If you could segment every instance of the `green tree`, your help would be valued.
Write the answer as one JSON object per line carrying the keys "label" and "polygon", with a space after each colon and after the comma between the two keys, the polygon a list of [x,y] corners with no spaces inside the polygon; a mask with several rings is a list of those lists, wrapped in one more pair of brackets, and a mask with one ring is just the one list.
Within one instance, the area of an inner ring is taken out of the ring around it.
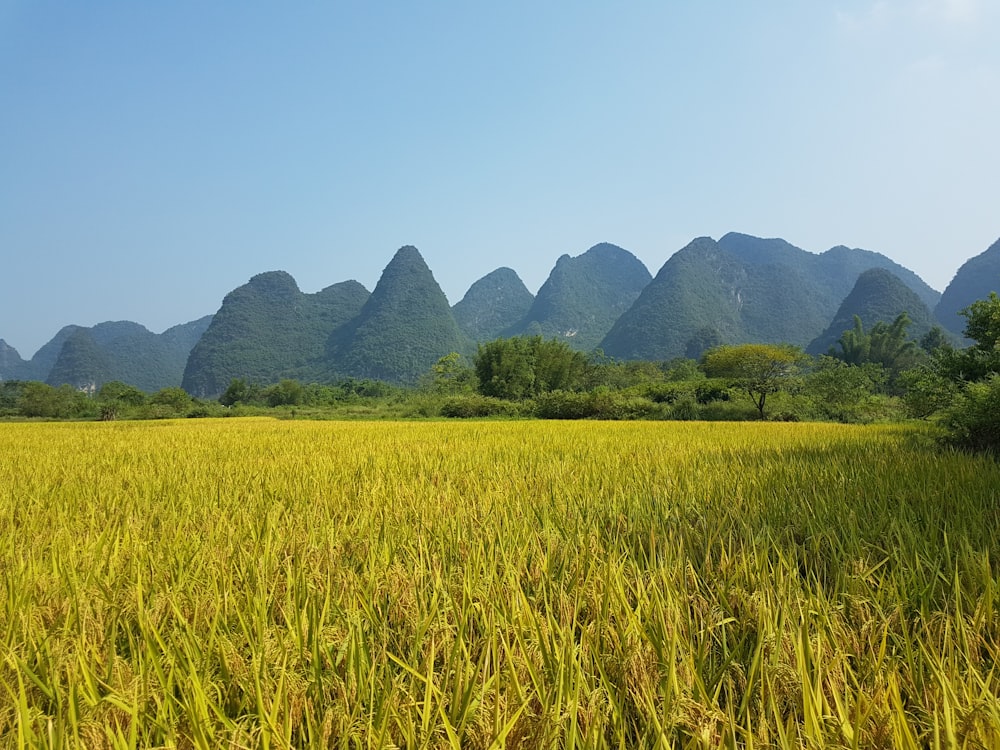
{"label": "green tree", "polygon": [[146,400],[146,394],[136,387],[120,381],[110,381],[101,386],[97,394],[97,400],[100,411],[100,418],[104,421],[112,421],[117,419],[124,410],[137,407],[143,405]]}
{"label": "green tree", "polygon": [[844,331],[838,342],[841,351],[831,350],[830,355],[852,365],[860,365],[868,363],[880,364],[893,376],[918,364],[921,359],[923,352],[914,341],[908,338],[908,329],[911,320],[904,311],[890,325],[880,320],[866,333],[860,316],[854,315],[854,328]]}
{"label": "green tree", "polygon": [[44,383],[32,381],[25,383],[17,403],[17,409],[24,416],[51,419],[68,419],[95,415],[96,411],[95,405],[87,395],[68,385],[62,385],[57,388]]}
{"label": "green tree", "polygon": [[263,403],[262,388],[258,385],[239,378],[233,378],[223,393],[218,400],[223,406],[233,406],[237,404],[252,404]]}
{"label": "green tree", "polygon": [[749,396],[760,414],[761,419],[765,419],[766,397],[779,391],[796,372],[803,356],[800,350],[793,347],[767,344],[724,345],[706,352],[702,360],[702,366],[707,376],[729,379]]}
{"label": "green tree", "polygon": [[705,374],[699,367],[696,359],[684,358],[676,358],[664,363],[665,380],[677,382],[697,380],[701,380],[705,378]]}
{"label": "green tree", "polygon": [[535,391],[534,359],[528,337],[515,337],[507,339],[498,339],[488,343],[479,345],[474,361],[474,368],[477,376],[479,392],[486,396],[514,400],[530,397]]}
{"label": "green tree", "polygon": [[997,454],[1000,450],[1000,374],[993,373],[981,381],[968,383],[955,399],[945,413],[943,423],[949,431],[948,441],[957,446],[973,450]]}
{"label": "green tree", "polygon": [[146,394],[136,387],[120,381],[111,381],[102,385],[98,391],[97,396],[99,402],[116,402],[122,405],[134,407],[143,405],[146,400]]}
{"label": "green tree", "polygon": [[870,335],[871,341],[869,353],[870,361],[881,365],[893,373],[897,373],[915,364],[919,360],[921,352],[916,342],[908,338],[907,330],[910,324],[910,319],[904,311],[891,324],[877,323],[873,327]]}
{"label": "green tree", "polygon": [[940,349],[947,349],[953,347],[948,333],[939,325],[935,325],[920,339],[919,345],[926,353],[931,354]]}
{"label": "green tree", "polygon": [[1000,298],[994,291],[988,298],[976,301],[960,312],[967,320],[964,336],[976,342],[971,346],[962,350],[945,349],[938,352],[937,359],[939,372],[944,376],[956,382],[973,382],[983,380],[992,374],[1000,373]]}
{"label": "green tree", "polygon": [[942,376],[934,364],[919,366],[901,373],[898,380],[902,393],[902,399],[912,417],[920,419],[926,419],[950,405],[958,392],[958,387],[954,381]]}
{"label": "green tree", "polygon": [[500,339],[479,346],[474,363],[479,392],[486,396],[514,400],[530,398],[542,393],[555,390],[572,390],[578,386],[585,372],[587,363],[584,355],[558,340],[543,340],[541,336],[519,337]]}
{"label": "green tree", "polygon": [[804,392],[812,398],[815,409],[825,417],[843,421],[853,421],[856,417],[856,408],[870,395],[882,390],[887,380],[887,373],[881,365],[876,363],[850,364],[833,357],[821,355],[814,366],[804,380]]}
{"label": "green tree", "polygon": [[988,298],[975,301],[969,306],[961,311],[967,322],[964,333],[966,338],[973,339],[976,343],[974,348],[991,354],[1000,352],[1000,296],[995,292],[991,292]]}
{"label": "green tree", "polygon": [[14,380],[0,381],[0,415],[16,413],[18,402],[21,397],[26,383]]}
{"label": "green tree", "polygon": [[959,393],[944,414],[944,424],[949,430],[949,439],[954,444],[975,450],[994,452],[1000,451],[1000,297],[992,291],[988,298],[976,301],[961,311],[966,320],[965,336],[975,341],[974,345],[962,351],[943,350],[937,359],[940,374],[958,384]]}
{"label": "green tree", "polygon": [[428,376],[425,380],[427,388],[437,393],[446,394],[455,394],[473,391],[475,380],[475,371],[466,364],[462,355],[457,352],[452,352],[439,358],[431,368]]}
{"label": "green tree", "polygon": [[149,402],[151,405],[161,407],[163,411],[171,412],[177,416],[181,416],[187,413],[193,405],[192,397],[180,387],[168,387],[158,391],[150,397]]}
{"label": "green tree", "polygon": [[267,404],[272,407],[287,405],[288,406],[296,406],[304,403],[305,395],[305,391],[301,383],[292,379],[283,379],[278,383],[271,386],[264,390],[263,396]]}

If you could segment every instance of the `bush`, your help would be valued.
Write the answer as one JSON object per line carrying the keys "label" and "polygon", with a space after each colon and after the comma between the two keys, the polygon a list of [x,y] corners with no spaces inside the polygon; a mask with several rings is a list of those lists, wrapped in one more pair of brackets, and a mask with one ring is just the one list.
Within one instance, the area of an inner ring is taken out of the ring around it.
{"label": "bush", "polygon": [[641,393],[649,400],[659,404],[673,404],[678,401],[693,395],[695,391],[691,383],[685,382],[665,382],[661,383],[652,383],[642,389]]}
{"label": "bush", "polygon": [[699,410],[698,405],[694,397],[687,396],[673,403],[668,416],[671,420],[686,421],[692,421],[699,419]]}
{"label": "bush", "polygon": [[535,415],[543,419],[588,419],[619,420],[640,419],[661,416],[664,410],[651,400],[640,396],[630,396],[605,389],[598,389],[588,393],[581,393],[562,391],[553,391],[539,396],[536,401]]}
{"label": "bush", "polygon": [[931,367],[920,367],[901,373],[897,381],[903,392],[902,398],[910,416],[921,419],[926,419],[951,405],[958,391],[957,385],[952,381],[940,375]]}
{"label": "bush", "polygon": [[442,403],[440,399],[430,394],[419,394],[415,393],[409,398],[402,402],[401,416],[405,418],[430,418],[442,415],[441,408]]}
{"label": "bush", "polygon": [[580,419],[591,418],[595,416],[590,394],[557,390],[539,395],[536,400],[536,416],[543,419]]}
{"label": "bush", "polygon": [[515,405],[508,401],[496,398],[472,394],[448,398],[441,404],[440,411],[442,416],[454,418],[478,418],[496,416],[517,416],[519,411]]}
{"label": "bush", "polygon": [[68,385],[63,385],[56,388],[41,382],[30,381],[22,385],[15,406],[22,416],[33,418],[58,419],[67,419],[96,418],[101,413],[98,405],[84,393],[79,391]]}
{"label": "bush", "polygon": [[704,405],[719,401],[730,401],[730,393],[726,383],[717,379],[712,379],[704,382],[696,387],[695,392],[695,396],[698,404]]}
{"label": "bush", "polygon": [[964,392],[955,399],[952,405],[945,413],[943,423],[951,432],[945,441],[955,446],[980,452],[1000,453],[1000,375],[993,375],[986,380],[968,384]]}

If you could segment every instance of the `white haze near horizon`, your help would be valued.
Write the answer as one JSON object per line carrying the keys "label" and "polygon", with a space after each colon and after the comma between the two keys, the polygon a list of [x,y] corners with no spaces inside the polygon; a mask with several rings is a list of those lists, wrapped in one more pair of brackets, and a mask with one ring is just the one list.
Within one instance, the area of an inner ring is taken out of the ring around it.
{"label": "white haze near horizon", "polygon": [[882,252],[942,291],[963,261],[982,252],[1000,236],[996,183],[1000,159],[995,133],[1000,113],[1000,4],[987,0],[835,0],[831,2],[577,3],[313,3],[252,8],[236,2],[155,4],[0,0],[0,280],[0,335],[27,359],[63,325],[130,319],[157,331],[216,311],[226,293],[264,270],[286,269],[307,293],[352,277],[371,289],[398,247],[416,245],[452,303],[476,280],[500,265],[511,266],[535,292],[561,254],[578,255],[597,242],[610,241],[636,254],[653,272],[694,237],[738,232],[782,239],[817,253],[839,244]]}

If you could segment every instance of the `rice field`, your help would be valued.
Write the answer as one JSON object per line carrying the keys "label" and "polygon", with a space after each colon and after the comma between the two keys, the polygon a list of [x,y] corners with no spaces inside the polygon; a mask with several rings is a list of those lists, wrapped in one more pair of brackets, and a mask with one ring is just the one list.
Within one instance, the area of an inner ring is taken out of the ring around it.
{"label": "rice field", "polygon": [[998,612],[1000,465],[987,459],[934,451],[919,428],[784,424],[538,422],[350,423],[231,419],[91,424],[0,424],[0,747],[107,748],[715,748],[927,748],[1000,746],[1000,618]]}

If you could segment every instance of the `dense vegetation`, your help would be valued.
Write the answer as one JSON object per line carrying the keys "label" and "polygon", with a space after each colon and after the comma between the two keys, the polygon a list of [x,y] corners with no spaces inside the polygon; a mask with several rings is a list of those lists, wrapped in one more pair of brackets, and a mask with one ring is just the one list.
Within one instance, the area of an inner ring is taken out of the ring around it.
{"label": "dense vegetation", "polygon": [[451,748],[990,747],[1000,733],[1000,640],[995,609],[1000,577],[996,462],[958,454],[927,452],[920,429],[826,425],[459,423],[334,423],[223,420],[192,422],[0,426],[0,745],[16,747],[447,747]]}
{"label": "dense vegetation", "polygon": [[[716,242],[702,237],[671,257],[651,282],[648,271],[631,253],[610,244],[597,245],[578,257],[562,256],[535,299],[512,270],[501,268],[476,282],[447,315],[443,295],[416,249],[408,246],[387,268],[378,300],[360,317],[369,293],[355,281],[338,283],[316,294],[302,294],[291,277],[284,272],[261,274],[226,296],[213,328],[205,332],[211,317],[173,328],[158,336],[131,322],[103,323],[88,329],[96,348],[74,334],[80,327],[67,325],[28,362],[0,341],[0,380],[34,380],[92,388],[117,379],[149,392],[180,385],[199,397],[217,397],[233,378],[272,384],[283,378],[323,381],[345,377],[380,378],[411,386],[434,360],[452,350],[471,357],[477,345],[501,336],[530,335],[563,339],[576,350],[592,353],[599,342],[603,352],[620,359],[664,360],[697,357],[721,344],[766,343],[806,346],[821,335],[810,351],[826,351],[858,314],[867,328],[907,311],[912,338],[937,325],[925,313],[941,297],[910,271],[876,253],[839,246],[817,256],[782,241],[729,233]],[[961,270],[936,310],[942,317],[957,318],[956,294],[970,282],[989,290],[1000,281],[995,263],[1000,247],[995,246]],[[858,277],[876,268],[893,274],[882,295]],[[948,339],[925,345],[929,350]],[[411,279],[404,271],[412,261]]]}
{"label": "dense vegetation", "polygon": [[824,354],[834,347],[844,331],[853,328],[855,318],[861,319],[862,325],[869,328],[878,323],[890,323],[905,312],[909,321],[908,336],[918,339],[927,335],[936,324],[932,314],[917,294],[891,272],[877,267],[862,273],[851,291],[841,304],[829,327],[806,348],[810,354]]}
{"label": "dense vegetation", "polygon": [[59,385],[65,384],[84,389],[96,388],[96,384],[102,384],[112,379],[110,365],[107,358],[87,328],[77,328],[69,336],[64,343],[47,379],[50,384]]}
{"label": "dense vegetation", "polygon": [[992,292],[1000,291],[1000,239],[981,254],[970,259],[961,266],[952,281],[942,295],[940,301],[935,310],[937,317],[946,328],[956,334],[962,334],[965,323],[960,311],[977,301],[985,298]]}
{"label": "dense vegetation", "polygon": [[739,271],[736,264],[721,254],[715,242],[709,238],[699,238],[671,257],[641,293],[634,304],[615,323],[600,345],[603,351],[616,358],[632,360],[666,360],[678,357],[697,358],[704,350],[724,341],[736,341],[740,335],[739,322],[725,288],[736,282]]}
{"label": "dense vegetation", "polygon": [[917,343],[908,334],[910,320],[905,313],[867,329],[856,316],[854,328],[844,331],[830,355],[813,357],[789,345],[748,344],[715,346],[697,361],[683,358],[660,362],[618,361],[597,353],[586,356],[560,339],[514,337],[481,344],[471,362],[459,352],[450,352],[431,365],[413,386],[400,387],[375,379],[337,378],[320,383],[286,378],[269,385],[234,377],[217,401],[194,399],[180,388],[168,387],[150,395],[118,381],[109,382],[90,395],[65,385],[58,388],[35,382],[9,381],[0,383],[0,417],[84,419],[195,417],[265,413],[276,409],[281,416],[325,418],[476,417],[531,417],[565,419],[603,419],[728,420],[764,419],[857,422],[898,421],[908,417],[941,422],[954,443],[982,450],[1000,449],[997,400],[1000,389],[1000,298],[994,295],[967,308],[966,336],[976,343],[967,349],[953,349],[946,335],[934,329]]}

